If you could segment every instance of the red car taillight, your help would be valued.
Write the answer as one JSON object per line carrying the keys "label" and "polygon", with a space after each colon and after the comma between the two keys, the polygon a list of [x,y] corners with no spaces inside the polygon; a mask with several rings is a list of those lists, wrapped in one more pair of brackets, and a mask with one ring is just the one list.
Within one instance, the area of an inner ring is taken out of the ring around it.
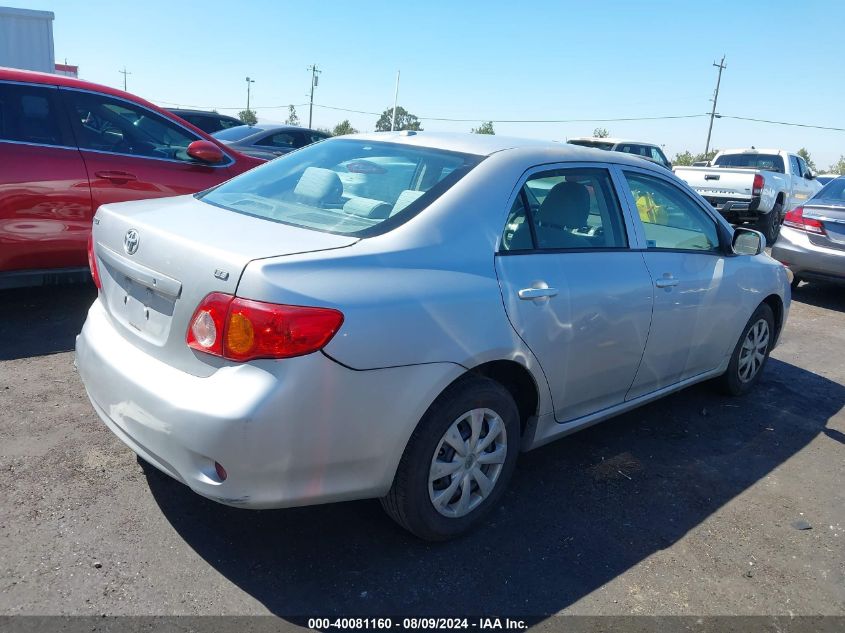
{"label": "red car taillight", "polygon": [[753,181],[752,190],[752,195],[757,196],[761,195],[764,187],[764,177],[760,174],[755,174]]}
{"label": "red car taillight", "polygon": [[825,229],[821,221],[811,218],[806,218],[803,216],[804,208],[799,206],[787,213],[784,218],[783,225],[799,230],[820,235],[826,235]]}
{"label": "red car taillight", "polygon": [[321,349],[330,341],[343,323],[343,314],[335,309],[274,304],[239,298],[224,293],[212,293],[205,297],[192,317],[187,335],[187,344],[194,349],[233,360],[244,361],[262,358],[288,358],[308,354]]}
{"label": "red car taillight", "polygon": [[94,251],[93,230],[89,235],[87,245],[87,254],[89,267],[93,281],[98,290],[102,287],[95,255]]}

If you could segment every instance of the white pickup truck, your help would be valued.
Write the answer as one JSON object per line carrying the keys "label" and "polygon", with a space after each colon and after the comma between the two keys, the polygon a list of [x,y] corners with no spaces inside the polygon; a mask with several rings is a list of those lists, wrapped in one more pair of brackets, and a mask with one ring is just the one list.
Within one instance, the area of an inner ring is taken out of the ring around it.
{"label": "white pickup truck", "polygon": [[752,149],[726,150],[719,152],[706,167],[675,167],[673,171],[709,202],[729,221],[734,224],[751,223],[766,236],[767,242],[771,245],[776,240],[785,213],[800,205],[822,188],[801,156],[782,150]]}

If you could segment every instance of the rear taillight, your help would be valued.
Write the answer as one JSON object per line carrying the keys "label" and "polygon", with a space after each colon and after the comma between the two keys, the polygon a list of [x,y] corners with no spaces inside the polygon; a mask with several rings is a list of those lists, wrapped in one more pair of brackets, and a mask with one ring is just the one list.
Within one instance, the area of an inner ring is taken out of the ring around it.
{"label": "rear taillight", "polygon": [[98,268],[94,251],[93,230],[88,236],[87,249],[87,254],[89,267],[92,278],[95,285],[100,290],[102,286]]}
{"label": "rear taillight", "polygon": [[224,293],[212,293],[205,297],[192,317],[186,339],[189,346],[194,349],[233,360],[246,361],[261,358],[288,358],[308,354],[321,349],[330,341],[343,323],[343,314],[335,309],[274,304],[239,298]]}
{"label": "rear taillight", "polygon": [[752,190],[752,196],[761,196],[764,186],[764,177],[760,174],[755,174],[753,181]]}
{"label": "rear taillight", "polygon": [[825,228],[821,221],[813,218],[805,218],[803,214],[805,210],[800,206],[786,213],[783,222],[784,225],[798,230],[821,235],[826,235]]}

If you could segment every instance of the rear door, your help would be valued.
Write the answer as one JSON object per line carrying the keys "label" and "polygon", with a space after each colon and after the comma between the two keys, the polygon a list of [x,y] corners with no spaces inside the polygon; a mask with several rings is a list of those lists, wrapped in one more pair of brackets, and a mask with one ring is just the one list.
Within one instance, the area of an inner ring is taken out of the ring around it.
{"label": "rear door", "polygon": [[747,318],[738,313],[736,271],[741,262],[724,254],[720,243],[716,221],[702,205],[671,179],[654,172],[625,167],[623,172],[627,185],[628,204],[637,210],[637,226],[645,241],[644,259],[652,278],[655,291],[651,329],[642,362],[626,399],[632,399],[717,368],[733,343],[737,319]]}
{"label": "rear door", "polygon": [[200,191],[220,183],[234,175],[231,158],[219,165],[210,165],[196,161],[186,154],[187,145],[201,138],[176,122],[131,101],[95,92],[62,88],[60,92],[69,115],[72,127],[88,172],[95,209],[105,203],[178,195]]}
{"label": "rear door", "polygon": [[633,249],[631,222],[623,213],[609,167],[591,164],[556,168],[544,167],[530,171],[517,188],[495,262],[506,310],[515,329],[541,363],[551,388],[556,420],[566,422],[622,402],[636,374],[647,339],[651,317],[653,288],[641,254]]}
{"label": "rear door", "polygon": [[86,245],[91,226],[92,212],[91,197],[86,170],[59,103],[57,87],[0,81],[0,272],[81,267],[86,266]]}

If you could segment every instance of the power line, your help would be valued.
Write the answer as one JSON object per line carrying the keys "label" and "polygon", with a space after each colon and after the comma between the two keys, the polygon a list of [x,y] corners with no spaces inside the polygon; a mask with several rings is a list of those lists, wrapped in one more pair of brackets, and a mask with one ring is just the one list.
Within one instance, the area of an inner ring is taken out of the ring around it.
{"label": "power line", "polygon": [[723,115],[717,114],[716,118],[724,118],[763,123],[780,125],[824,130],[845,132],[845,128],[807,124],[769,120],[747,117],[728,115]]}

